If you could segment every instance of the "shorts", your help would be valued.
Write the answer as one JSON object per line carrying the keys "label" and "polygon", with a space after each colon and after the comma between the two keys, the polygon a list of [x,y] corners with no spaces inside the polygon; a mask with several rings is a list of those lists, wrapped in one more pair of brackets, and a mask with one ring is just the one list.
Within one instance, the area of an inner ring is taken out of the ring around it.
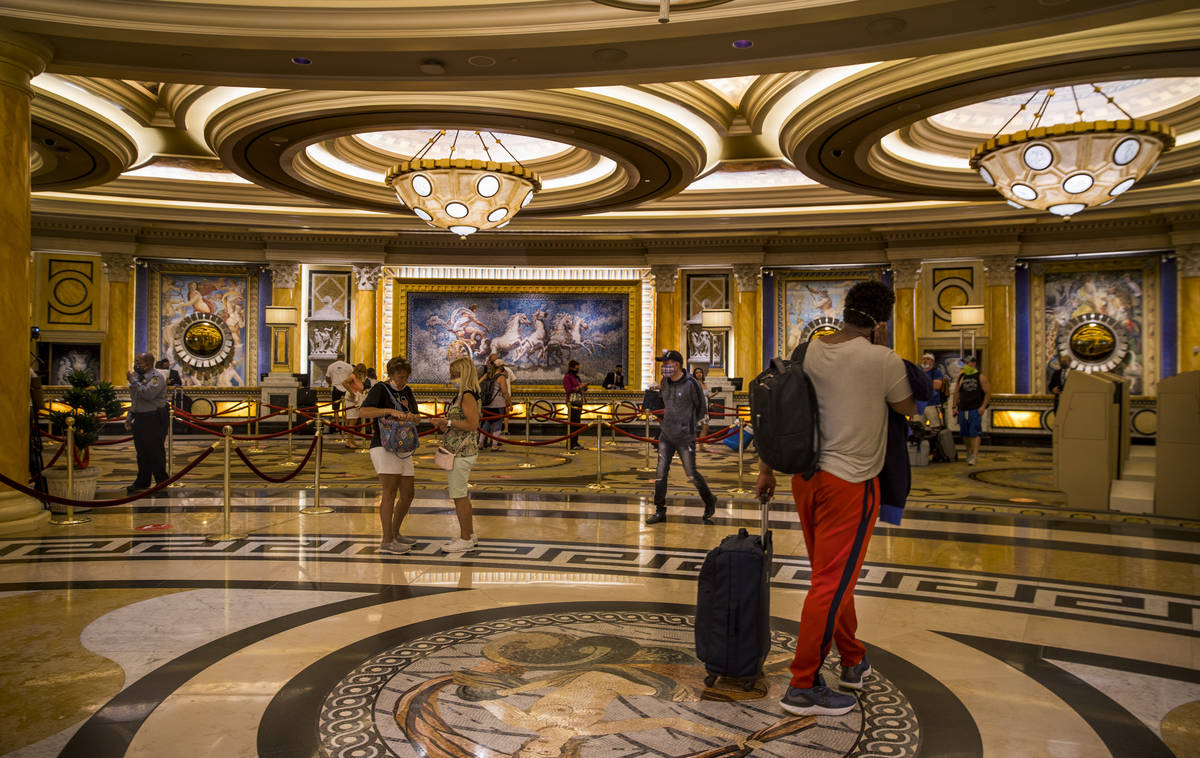
{"label": "shorts", "polygon": [[982,419],[979,409],[972,409],[958,411],[958,420],[960,433],[963,438],[971,438],[980,437],[982,432]]}
{"label": "shorts", "polygon": [[478,455],[465,456],[455,455],[453,467],[448,473],[448,484],[449,496],[452,500],[469,496],[469,476]]}
{"label": "shorts", "polygon": [[370,448],[370,455],[373,466],[377,474],[386,475],[414,476],[414,466],[412,454],[401,457],[380,446]]}

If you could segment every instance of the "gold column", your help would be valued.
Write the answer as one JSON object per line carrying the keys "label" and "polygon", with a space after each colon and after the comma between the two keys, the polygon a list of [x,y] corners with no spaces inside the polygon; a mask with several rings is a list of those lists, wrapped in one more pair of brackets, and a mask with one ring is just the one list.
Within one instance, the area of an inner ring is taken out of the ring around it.
{"label": "gold column", "polygon": [[361,363],[376,368],[379,375],[383,374],[384,367],[375,365],[377,353],[377,313],[378,282],[383,268],[376,264],[353,265],[353,274],[356,284],[351,328],[352,332],[350,362],[355,365]]}
{"label": "gold column", "polygon": [[271,263],[268,268],[272,281],[272,305],[298,308],[298,325],[290,330],[289,359],[288,371],[292,373],[300,373],[300,329],[304,328],[303,316],[304,312],[303,306],[300,302],[302,293],[300,278],[300,265],[292,263]]}
{"label": "gold column", "polygon": [[[102,347],[103,360],[102,375],[105,380],[119,386],[123,383],[133,359],[134,297],[132,282],[134,259],[132,255],[117,253],[101,253],[107,289],[107,320]],[[156,355],[156,360],[165,357]]]}
{"label": "gold column", "polygon": [[896,299],[892,326],[894,349],[899,356],[915,363],[919,363],[917,340],[918,329],[917,292],[921,262],[916,260],[898,260],[891,263],[893,271],[893,285]]}
{"label": "gold column", "polygon": [[673,265],[652,265],[651,269],[655,280],[655,356],[660,355],[663,350],[673,349],[683,352],[684,347],[681,343],[681,314],[678,287],[679,269]]}
{"label": "gold column", "polygon": [[987,284],[986,311],[988,342],[984,372],[988,378],[992,393],[1015,393],[1015,280],[1014,276],[1016,256],[990,256],[985,259],[985,275]]}
{"label": "gold column", "polygon": [[1200,370],[1200,244],[1179,251],[1177,257],[1179,276],[1178,302],[1179,306],[1179,336],[1178,369],[1180,373],[1185,371]]}
{"label": "gold column", "polygon": [[736,349],[736,354],[733,366],[736,372],[733,376],[744,377],[743,387],[762,370],[761,339],[761,264],[738,264],[734,266],[736,296],[734,312],[734,330]]}
{"label": "gold column", "polygon": [[[30,333],[33,294],[31,269],[30,200],[30,105],[33,92],[29,84],[31,78],[43,70],[52,53],[49,47],[37,39],[0,30],[0,231],[0,261],[5,275],[4,286],[0,288],[0,319],[9,338],[0,342],[0,417],[9,421],[4,444],[0,446],[0,473],[21,483],[28,480]],[[32,530],[45,523],[49,515],[37,500],[0,485],[0,534]]]}

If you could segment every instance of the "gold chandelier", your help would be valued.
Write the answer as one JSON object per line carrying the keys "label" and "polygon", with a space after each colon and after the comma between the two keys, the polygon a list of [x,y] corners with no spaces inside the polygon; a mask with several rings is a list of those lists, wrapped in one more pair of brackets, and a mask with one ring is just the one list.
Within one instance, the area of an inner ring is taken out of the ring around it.
{"label": "gold chandelier", "polygon": [[[1091,87],[1128,118],[1111,121],[1085,121],[1072,85],[1079,122],[1043,127],[1039,125],[1056,90],[1050,89],[1035,114],[1030,129],[994,136],[972,149],[969,166],[978,171],[985,182],[994,187],[1014,206],[1045,211],[1067,218],[1082,210],[1111,203],[1155,167],[1160,155],[1173,147],[1175,139],[1173,128],[1159,122],[1133,118],[1097,85]],[[1039,94],[1033,93],[1000,130],[1006,128]]]}
{"label": "gold chandelier", "polygon": [[[411,160],[394,165],[385,175],[385,183],[393,188],[401,202],[428,224],[465,237],[478,231],[503,227],[523,208],[529,204],[541,186],[539,175],[524,166],[509,152],[513,162],[493,161],[490,150],[479,131],[473,132],[479,139],[488,160],[458,159],[453,157],[460,133],[456,131],[449,158],[432,159],[425,157],[447,130],[439,130]],[[497,145],[508,152],[499,138],[488,132]]]}

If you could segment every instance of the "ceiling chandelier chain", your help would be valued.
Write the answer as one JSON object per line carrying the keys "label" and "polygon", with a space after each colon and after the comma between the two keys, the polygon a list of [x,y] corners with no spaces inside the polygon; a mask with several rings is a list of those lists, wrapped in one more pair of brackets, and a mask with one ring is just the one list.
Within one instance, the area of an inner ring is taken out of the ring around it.
{"label": "ceiling chandelier chain", "polygon": [[479,130],[473,130],[482,146],[486,160],[454,158],[462,131],[457,129],[448,149],[448,158],[429,158],[430,151],[448,132],[442,128],[410,159],[395,165],[386,174],[385,183],[393,188],[399,200],[429,225],[459,234],[463,238],[480,230],[500,228],[508,224],[513,216],[530,203],[541,184],[538,175],[520,163],[493,132],[487,133],[513,159],[513,163],[496,161]]}
{"label": "ceiling chandelier chain", "polygon": [[1156,167],[1159,156],[1174,147],[1174,129],[1159,122],[1134,118],[1097,84],[1091,83],[1092,90],[1123,115],[1125,119],[1086,121],[1075,87],[1071,85],[1077,122],[1041,126],[1057,90],[1049,88],[1037,108],[1027,129],[1007,134],[1000,133],[1022,114],[1043,90],[1036,90],[1021,104],[995,135],[972,149],[969,164],[1014,207],[1042,210],[1067,218],[1084,209],[1108,205]]}

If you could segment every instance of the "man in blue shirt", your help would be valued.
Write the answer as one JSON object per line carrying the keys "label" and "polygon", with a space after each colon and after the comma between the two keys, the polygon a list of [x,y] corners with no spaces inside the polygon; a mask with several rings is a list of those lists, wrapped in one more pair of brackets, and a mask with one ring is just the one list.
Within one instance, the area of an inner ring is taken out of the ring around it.
{"label": "man in blue shirt", "polygon": [[946,380],[945,374],[941,367],[937,365],[935,357],[932,353],[927,352],[922,355],[921,362],[921,368],[931,381],[933,388],[933,394],[928,402],[917,401],[918,415],[924,416],[927,407],[932,408],[930,422],[937,426],[944,426],[944,421],[941,416],[941,411],[944,395]]}

